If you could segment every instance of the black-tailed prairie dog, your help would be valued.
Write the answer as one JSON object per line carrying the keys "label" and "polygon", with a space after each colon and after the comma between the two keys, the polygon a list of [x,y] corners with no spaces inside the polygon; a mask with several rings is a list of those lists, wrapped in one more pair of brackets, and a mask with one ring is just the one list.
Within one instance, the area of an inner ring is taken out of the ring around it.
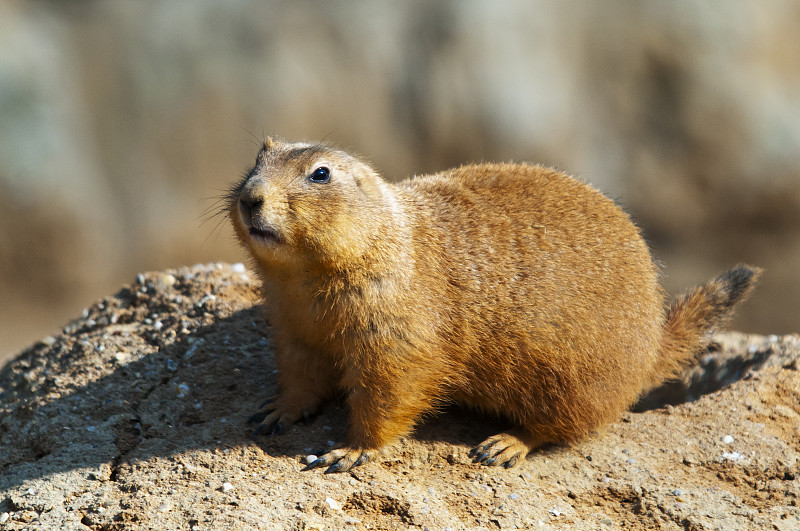
{"label": "black-tailed prairie dog", "polygon": [[482,442],[470,455],[483,464],[513,466],[540,444],[570,442],[615,419],[647,390],[679,372],[700,351],[709,330],[723,321],[747,294],[761,271],[740,265],[665,306],[657,268],[636,226],[620,208],[595,189],[553,169],[523,164],[472,164],[391,184],[361,159],[329,146],[312,143],[285,143],[267,138],[252,169],[229,193],[229,213],[238,237],[249,252],[263,284],[264,306],[273,328],[279,387],[277,395],[254,416],[258,433],[274,433],[314,411],[337,393],[344,393],[349,411],[347,445],[326,453],[307,467],[327,466],[327,472],[345,471],[368,460],[376,451],[411,430],[422,415],[450,402],[501,415],[513,427]]}

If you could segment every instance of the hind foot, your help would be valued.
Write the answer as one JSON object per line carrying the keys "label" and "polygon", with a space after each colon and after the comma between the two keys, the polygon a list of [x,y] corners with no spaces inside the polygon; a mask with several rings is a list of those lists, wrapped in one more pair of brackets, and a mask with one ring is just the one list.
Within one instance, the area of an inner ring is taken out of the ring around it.
{"label": "hind foot", "polygon": [[338,449],[332,450],[321,457],[310,463],[302,470],[305,471],[324,466],[329,466],[325,471],[325,474],[340,472],[344,472],[368,462],[375,454],[374,450],[361,449],[357,448],[344,447]]}
{"label": "hind foot", "polygon": [[480,463],[487,466],[502,466],[506,468],[512,467],[525,458],[530,451],[539,445],[539,441],[535,438],[516,430],[498,434],[490,437],[471,451],[469,456],[473,458],[473,463]]}

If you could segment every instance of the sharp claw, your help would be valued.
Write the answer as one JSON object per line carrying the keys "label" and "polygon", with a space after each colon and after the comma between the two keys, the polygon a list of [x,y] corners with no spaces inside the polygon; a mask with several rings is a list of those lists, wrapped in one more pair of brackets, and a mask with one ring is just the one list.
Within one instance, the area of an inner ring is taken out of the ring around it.
{"label": "sharp claw", "polygon": [[496,458],[490,458],[483,462],[483,465],[488,466],[492,466],[495,464]]}
{"label": "sharp claw", "polygon": [[366,454],[361,454],[358,459],[354,462],[353,467],[359,466],[369,461],[369,456]]}
{"label": "sharp claw", "polygon": [[263,409],[266,406],[275,401],[273,400],[275,399],[271,398],[263,402],[259,407],[259,409]]}
{"label": "sharp claw", "polygon": [[277,422],[274,426],[270,432],[270,436],[275,436],[283,432],[285,428],[284,424],[281,422]]}
{"label": "sharp claw", "polygon": [[485,461],[488,457],[490,455],[486,452],[484,451],[479,453],[474,457],[473,461],[477,463],[477,462],[481,462]]}
{"label": "sharp claw", "polygon": [[325,464],[325,462],[324,458],[317,458],[317,459],[308,464],[305,468],[302,469],[302,471],[307,471],[321,466]]}
{"label": "sharp claw", "polygon": [[258,412],[249,417],[246,423],[248,425],[253,423],[258,422],[260,423],[267,415],[267,413],[263,412]]}
{"label": "sharp claw", "polygon": [[335,473],[339,471],[340,467],[340,462],[335,462],[337,463],[332,464],[329,468],[325,470],[325,474]]}
{"label": "sharp claw", "polygon": [[507,469],[512,468],[517,463],[518,457],[514,456],[506,462],[503,466]]}
{"label": "sharp claw", "polygon": [[253,437],[257,436],[260,434],[269,432],[273,431],[273,430],[276,425],[277,419],[276,419],[267,423],[263,423],[259,424],[253,432]]}
{"label": "sharp claw", "polygon": [[493,444],[486,444],[475,447],[471,452],[471,457],[473,457],[481,455],[488,455],[488,453]]}

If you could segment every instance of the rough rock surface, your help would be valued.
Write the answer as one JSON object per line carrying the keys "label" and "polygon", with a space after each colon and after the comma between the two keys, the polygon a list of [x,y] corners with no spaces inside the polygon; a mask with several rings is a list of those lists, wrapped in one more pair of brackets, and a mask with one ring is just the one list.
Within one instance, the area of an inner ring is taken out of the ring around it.
{"label": "rough rock surface", "polygon": [[[797,463],[800,450],[800,336],[764,337],[732,333],[715,336],[715,345],[684,380],[644,400],[639,409],[584,442],[568,447],[551,447],[534,452],[518,468],[507,470],[472,465],[467,457],[470,447],[504,426],[501,421],[455,408],[427,421],[380,458],[344,475],[301,471],[306,456],[343,439],[347,415],[341,404],[332,404],[308,424],[291,426],[284,435],[251,440],[245,421],[274,390],[276,379],[268,328],[256,310],[257,287],[243,267],[214,264],[138,276],[135,283],[93,305],[55,337],[46,338],[18,355],[0,372],[0,529],[503,529],[507,528],[578,529],[800,529],[800,470]],[[654,410],[664,399],[677,404]]]}

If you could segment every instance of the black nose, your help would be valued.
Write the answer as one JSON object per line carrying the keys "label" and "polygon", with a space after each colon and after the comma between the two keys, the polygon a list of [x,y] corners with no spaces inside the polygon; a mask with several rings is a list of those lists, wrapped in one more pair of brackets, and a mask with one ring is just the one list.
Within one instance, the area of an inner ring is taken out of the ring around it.
{"label": "black nose", "polygon": [[240,199],[240,203],[243,208],[250,212],[255,209],[260,207],[263,203],[263,198],[259,197],[249,197],[242,196]]}
{"label": "black nose", "polygon": [[250,223],[264,202],[264,198],[260,196],[246,191],[240,195],[239,202],[239,208],[246,223]]}

